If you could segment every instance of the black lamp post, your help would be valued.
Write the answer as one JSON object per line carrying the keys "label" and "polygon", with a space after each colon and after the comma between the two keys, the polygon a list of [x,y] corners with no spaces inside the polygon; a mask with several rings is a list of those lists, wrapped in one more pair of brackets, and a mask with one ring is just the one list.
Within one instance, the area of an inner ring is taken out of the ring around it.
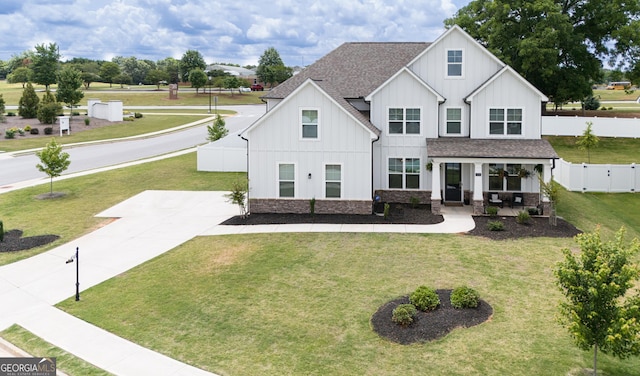
{"label": "black lamp post", "polygon": [[72,255],[66,262],[66,264],[74,262],[74,258],[76,262],[76,290],[75,301],[79,301],[80,299],[79,284],[79,247],[77,247],[76,250],[75,255]]}
{"label": "black lamp post", "polygon": [[212,97],[211,95],[212,87],[211,76],[208,76],[209,92],[209,108],[208,112],[210,115],[211,111],[211,101]]}

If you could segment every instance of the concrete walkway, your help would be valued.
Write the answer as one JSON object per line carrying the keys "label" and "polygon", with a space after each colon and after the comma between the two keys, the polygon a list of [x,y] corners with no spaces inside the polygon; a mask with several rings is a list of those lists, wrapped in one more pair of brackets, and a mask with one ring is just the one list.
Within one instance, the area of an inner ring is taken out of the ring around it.
{"label": "concrete walkway", "polygon": [[219,223],[238,213],[237,207],[226,202],[223,192],[145,191],[99,214],[98,217],[118,218],[106,226],[52,250],[21,261],[0,267],[0,331],[16,323],[49,342],[115,375],[163,375],[172,376],[213,374],[188,365],[142,347],[61,311],[52,306],[75,294],[75,264],[64,263],[80,247],[80,289],[85,290],[147,261],[199,235],[244,234],[267,232],[386,232],[409,233],[457,233],[472,230],[475,223],[465,208],[444,208],[444,223],[433,225],[341,225],[319,224],[252,226],[224,226]]}

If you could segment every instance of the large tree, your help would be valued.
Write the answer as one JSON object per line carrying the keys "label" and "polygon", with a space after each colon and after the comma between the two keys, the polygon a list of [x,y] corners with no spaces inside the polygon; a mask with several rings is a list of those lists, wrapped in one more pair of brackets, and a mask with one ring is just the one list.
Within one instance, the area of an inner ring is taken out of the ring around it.
{"label": "large tree", "polygon": [[164,71],[169,75],[169,80],[168,78],[169,83],[175,84],[179,83],[180,77],[180,61],[171,57],[168,57],[164,59],[157,62],[157,68]]}
{"label": "large tree", "polygon": [[624,243],[624,228],[616,233],[614,241],[604,242],[600,239],[599,229],[592,233],[583,233],[575,237],[581,249],[581,254],[575,254],[569,249],[563,249],[564,260],[558,264],[555,273],[558,285],[568,300],[560,304],[561,321],[567,328],[581,349],[594,351],[594,376],[597,374],[597,350],[622,358],[634,355],[640,355],[640,294],[636,291],[633,296],[627,292],[640,282],[640,270],[633,260],[640,247],[636,238],[629,244]]}
{"label": "large tree", "polygon": [[83,83],[82,75],[79,71],[72,67],[67,66],[62,69],[58,75],[58,87],[56,93],[56,98],[58,102],[66,103],[70,109],[71,117],[73,114],[73,109],[80,101],[84,97],[84,93],[80,89]]}
{"label": "large tree", "polygon": [[120,74],[120,69],[119,65],[113,62],[106,62],[101,65],[99,74],[103,81],[109,83],[111,88],[114,81],[114,78]]}
{"label": "large tree", "polygon": [[193,70],[198,69],[205,70],[207,65],[199,51],[195,50],[187,50],[180,60],[180,69],[181,77],[183,81],[187,80]]}
{"label": "large tree", "polygon": [[206,85],[208,81],[208,78],[205,72],[199,68],[196,68],[190,72],[188,76],[188,79],[191,83],[192,87],[196,87],[196,95],[198,92],[198,90]]}
{"label": "large tree", "polygon": [[147,74],[145,81],[150,84],[155,84],[159,91],[162,80],[163,81],[168,81],[170,77],[168,73],[165,71],[158,69],[151,69]]}
{"label": "large tree", "polygon": [[50,43],[47,45],[43,44],[35,46],[35,53],[33,57],[32,69],[33,71],[33,81],[38,84],[44,85],[47,90],[50,85],[56,83],[60,57],[57,44],[55,43]]}
{"label": "large tree", "polygon": [[591,85],[601,77],[602,59],[619,64],[633,66],[640,56],[638,52],[640,32],[638,17],[640,13],[640,2],[615,0],[539,0],[533,1],[515,0],[474,0],[444,22],[448,26],[458,24],[505,63],[510,65],[558,104],[568,101],[581,101],[592,93]]}
{"label": "large tree", "polygon": [[25,67],[21,67],[14,70],[8,75],[7,80],[10,83],[22,83],[22,87],[25,88],[25,84],[30,81],[33,75],[33,71],[29,68]]}
{"label": "large tree", "polygon": [[292,76],[292,69],[285,67],[285,66],[277,50],[273,47],[269,47],[260,57],[258,66],[256,72],[258,78],[261,82],[268,83],[271,87],[275,83],[282,82]]}

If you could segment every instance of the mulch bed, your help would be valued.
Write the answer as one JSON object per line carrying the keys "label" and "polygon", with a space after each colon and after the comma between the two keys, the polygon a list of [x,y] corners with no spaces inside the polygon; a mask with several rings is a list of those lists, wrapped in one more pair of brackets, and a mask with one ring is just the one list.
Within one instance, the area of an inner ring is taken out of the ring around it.
{"label": "mulch bed", "polygon": [[407,326],[400,326],[392,321],[392,312],[399,304],[409,304],[409,296],[404,296],[389,302],[378,309],[371,318],[371,324],[375,332],[381,336],[397,343],[406,344],[431,341],[443,337],[456,328],[466,328],[477,325],[490,319],[493,313],[493,308],[486,302],[480,299],[478,307],[474,308],[460,309],[453,308],[450,302],[450,295],[452,290],[435,290],[440,299],[440,304],[435,310],[427,312],[418,311],[413,323]]}
{"label": "mulch bed", "polygon": [[319,223],[328,224],[436,224],[444,221],[443,215],[435,215],[431,213],[429,205],[418,205],[414,207],[409,205],[397,204],[391,204],[390,212],[387,218],[373,214],[369,215],[341,214],[290,214],[286,213],[282,214],[263,213],[257,214],[251,214],[243,218],[240,216],[233,217],[222,223],[224,225],[249,225],[282,224]]}
{"label": "mulch bed", "polygon": [[22,238],[23,231],[14,229],[4,233],[4,240],[0,244],[0,252],[12,252],[26,250],[48,244],[60,238],[58,235],[41,235]]}
{"label": "mulch bed", "polygon": [[[529,224],[518,224],[515,217],[507,217],[499,216],[495,217],[483,216],[473,216],[476,227],[466,234],[489,238],[495,240],[516,239],[528,237],[572,237],[582,232],[574,226],[561,218],[557,218],[557,226],[549,225],[549,217],[531,217]],[[488,222],[493,221],[501,221],[504,225],[504,231],[492,231],[488,229]]]}
{"label": "mulch bed", "polygon": [[[5,139],[5,133],[7,129],[15,127],[16,128],[24,128],[28,125],[32,128],[37,128],[40,132],[37,134],[32,134],[26,132],[25,136],[21,136],[16,132],[14,139],[33,138],[43,138],[45,137],[49,139],[53,136],[59,136],[60,134],[58,121],[54,124],[41,124],[37,118],[25,119],[19,116],[5,116],[5,122],[0,122],[0,139],[8,141],[12,139]],[[123,122],[112,122],[102,119],[90,118],[90,125],[85,125],[84,121],[85,115],[80,115],[78,116],[73,116],[70,123],[71,134],[117,124],[121,124]],[[44,128],[48,127],[52,127],[52,134],[47,136],[44,132]]]}

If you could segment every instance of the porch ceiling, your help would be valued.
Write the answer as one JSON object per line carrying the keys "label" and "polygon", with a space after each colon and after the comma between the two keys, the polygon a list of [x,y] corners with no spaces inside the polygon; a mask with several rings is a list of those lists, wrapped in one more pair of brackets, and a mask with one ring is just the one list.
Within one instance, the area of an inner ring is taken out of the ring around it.
{"label": "porch ceiling", "polygon": [[547,140],[541,139],[530,140],[512,139],[480,139],[458,138],[445,138],[431,139],[426,139],[428,157],[437,158],[449,157],[466,158],[505,158],[528,159],[558,159],[559,157]]}

